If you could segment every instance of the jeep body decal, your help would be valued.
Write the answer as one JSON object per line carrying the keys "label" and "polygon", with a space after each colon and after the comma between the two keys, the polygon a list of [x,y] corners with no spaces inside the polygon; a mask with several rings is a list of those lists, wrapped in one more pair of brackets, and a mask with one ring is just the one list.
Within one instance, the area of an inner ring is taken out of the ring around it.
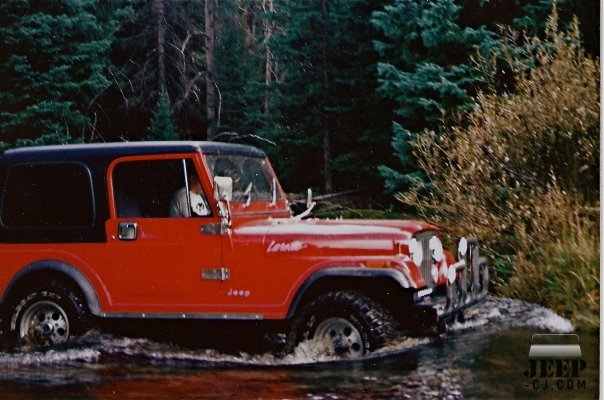
{"label": "jeep body decal", "polygon": [[299,241],[285,242],[277,242],[273,240],[269,245],[267,249],[267,253],[277,253],[281,252],[290,253],[297,252],[307,247],[306,244]]}

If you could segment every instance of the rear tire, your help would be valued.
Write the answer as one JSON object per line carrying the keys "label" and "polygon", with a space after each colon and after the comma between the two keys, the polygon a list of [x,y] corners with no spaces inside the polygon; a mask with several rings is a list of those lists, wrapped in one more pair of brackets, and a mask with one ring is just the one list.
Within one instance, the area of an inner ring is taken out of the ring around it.
{"label": "rear tire", "polygon": [[2,316],[2,329],[5,343],[10,349],[19,348],[36,349],[61,344],[74,337],[83,334],[87,328],[88,316],[88,311],[78,291],[59,281],[51,280],[47,282],[28,285],[22,288],[9,298]]}
{"label": "rear tire", "polygon": [[325,354],[343,358],[355,358],[382,347],[390,340],[396,336],[396,332],[392,316],[377,303],[364,295],[353,292],[330,292],[320,296],[306,306],[294,321],[287,339],[286,350],[291,353],[297,345],[304,341],[310,341],[315,345],[320,346]]}

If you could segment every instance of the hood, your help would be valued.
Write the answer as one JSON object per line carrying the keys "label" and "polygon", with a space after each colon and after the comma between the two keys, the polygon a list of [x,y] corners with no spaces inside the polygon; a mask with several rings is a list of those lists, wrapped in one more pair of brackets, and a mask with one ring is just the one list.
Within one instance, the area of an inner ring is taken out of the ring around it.
{"label": "hood", "polygon": [[307,256],[339,256],[352,257],[361,255],[366,256],[391,255],[401,252],[407,253],[409,241],[415,233],[426,230],[433,230],[438,232],[434,226],[418,221],[392,220],[320,220],[316,219],[300,220],[290,218],[273,220],[257,221],[234,228],[237,237],[242,238],[251,234],[256,237],[262,236],[264,253],[268,256],[292,255]]}

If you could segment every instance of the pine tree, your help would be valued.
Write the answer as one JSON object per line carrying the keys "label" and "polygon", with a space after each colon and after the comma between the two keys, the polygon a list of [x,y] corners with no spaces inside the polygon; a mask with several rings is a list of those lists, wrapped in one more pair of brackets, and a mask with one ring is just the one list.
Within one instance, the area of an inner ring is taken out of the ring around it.
{"label": "pine tree", "polygon": [[179,138],[175,131],[171,108],[169,100],[165,94],[159,98],[151,120],[150,125],[147,129],[147,140],[158,140],[162,141],[173,140],[178,140]]}
{"label": "pine tree", "polygon": [[[392,4],[373,14],[372,22],[382,35],[374,44],[382,59],[378,66],[380,86],[377,91],[385,98],[395,102],[397,118],[393,121],[392,147],[398,159],[396,167],[381,165],[380,171],[385,179],[387,190],[391,192],[405,191],[413,184],[426,183],[424,173],[419,169],[410,151],[409,143],[428,130],[439,132],[443,125],[449,124],[457,112],[468,111],[473,97],[484,85],[482,72],[475,68],[472,59],[478,51],[482,54],[501,54],[504,45],[499,36],[506,33],[504,26],[517,26],[530,35],[543,35],[547,18],[552,6],[552,0],[512,0],[504,2],[437,0],[427,2],[422,0],[395,0]],[[570,23],[573,14],[578,13],[587,26],[585,38],[587,51],[600,52],[594,29],[598,26],[594,19],[598,5],[595,0],[557,0],[562,16],[560,23],[564,25]],[[490,83],[502,90],[508,90],[513,86],[512,71],[505,72],[506,67],[502,66],[494,81],[489,77]],[[508,52],[519,52],[521,47],[507,48]]]}
{"label": "pine tree", "polygon": [[216,78],[216,85],[219,90],[219,108],[220,114],[217,140],[228,140],[242,142],[249,142],[256,145],[260,142],[246,139],[259,135],[264,128],[266,120],[263,108],[266,94],[265,77],[265,61],[267,45],[264,41],[262,27],[269,17],[263,9],[263,4],[267,0],[226,0],[220,2],[220,7],[218,11],[217,42],[217,61],[220,65],[220,72]]}
{"label": "pine tree", "polygon": [[97,94],[107,88],[110,83],[108,76],[109,63],[108,54],[114,31],[126,9],[111,5],[102,5],[96,0],[59,0],[30,2],[26,1],[9,0],[0,3],[0,74],[4,77],[0,81],[0,128],[1,140],[13,142],[17,139],[35,138],[44,135],[48,138],[83,137],[90,131],[94,132],[95,122],[91,110]]}
{"label": "pine tree", "polygon": [[[205,42],[205,0],[156,0],[152,2],[139,0],[134,2],[134,18],[122,26],[114,46],[113,60],[120,72],[117,78],[121,85],[103,98],[103,105],[110,115],[127,115],[128,118],[113,119],[104,129],[117,132],[129,139],[137,139],[143,135],[162,92],[159,84],[163,81],[172,111],[175,129],[181,138],[207,139],[208,126],[212,128],[209,135],[216,140],[246,141],[246,138],[259,137],[270,117],[263,112],[265,89],[266,44],[263,40],[263,24],[271,18],[262,8],[266,0],[228,0],[214,1],[213,51],[214,69],[211,79],[207,80],[208,49]],[[213,106],[208,114],[208,87],[214,91],[210,95]],[[165,26],[164,35],[158,18],[161,13]],[[247,140],[256,146],[267,141]],[[163,50],[164,56],[158,57]]]}
{"label": "pine tree", "polygon": [[204,19],[205,35],[204,33],[205,45],[205,86],[206,96],[207,140],[213,140],[219,123],[218,119],[219,97],[216,81],[218,74],[218,69],[216,61],[216,45],[217,9],[218,5],[216,0],[205,0]]}
{"label": "pine tree", "polygon": [[122,24],[112,47],[112,61],[116,67],[115,80],[119,83],[100,100],[110,117],[105,123],[103,128],[110,134],[118,133],[128,139],[139,139],[143,138],[162,96],[166,94],[174,121],[174,128],[180,137],[201,139],[205,137],[206,120],[205,116],[204,51],[204,0],[189,0],[185,1],[169,0],[132,0],[133,14],[131,19]]}
{"label": "pine tree", "polygon": [[280,148],[281,157],[277,162],[287,182],[297,189],[307,186],[321,187],[325,191],[366,185],[375,180],[375,167],[382,152],[389,111],[374,94],[376,85],[374,65],[378,58],[372,47],[371,38],[376,34],[369,22],[368,16],[381,6],[381,2],[365,0],[314,0],[302,2],[286,2],[277,4],[279,23],[285,28],[274,38],[273,51],[283,77],[276,87],[278,91],[274,102],[280,116],[270,135]]}
{"label": "pine tree", "polygon": [[372,21],[384,39],[373,42],[383,61],[377,64],[380,85],[377,91],[384,97],[395,101],[397,106],[395,112],[398,117],[393,124],[393,134],[392,145],[401,165],[396,170],[386,166],[379,167],[388,188],[392,192],[406,189],[413,183],[421,182],[423,177],[409,151],[409,142],[426,129],[438,129],[440,123],[455,112],[466,110],[470,107],[472,96],[481,78],[471,64],[470,58],[476,51],[494,46],[493,35],[483,27],[474,28],[459,26],[461,8],[451,0],[437,0],[430,2],[419,0],[396,0],[393,4],[373,14]]}

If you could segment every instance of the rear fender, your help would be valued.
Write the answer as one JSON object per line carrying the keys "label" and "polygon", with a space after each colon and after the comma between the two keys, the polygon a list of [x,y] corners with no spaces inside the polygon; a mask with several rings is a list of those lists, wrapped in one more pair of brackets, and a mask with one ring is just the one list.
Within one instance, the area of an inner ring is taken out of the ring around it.
{"label": "rear fender", "polygon": [[86,301],[89,310],[92,314],[97,316],[101,315],[100,305],[96,291],[84,274],[74,267],[66,263],[55,260],[42,260],[28,265],[19,271],[12,279],[9,283],[6,289],[0,298],[0,305],[4,304],[11,291],[26,281],[32,275],[46,272],[56,274],[56,276],[62,276],[74,282],[80,289]]}

